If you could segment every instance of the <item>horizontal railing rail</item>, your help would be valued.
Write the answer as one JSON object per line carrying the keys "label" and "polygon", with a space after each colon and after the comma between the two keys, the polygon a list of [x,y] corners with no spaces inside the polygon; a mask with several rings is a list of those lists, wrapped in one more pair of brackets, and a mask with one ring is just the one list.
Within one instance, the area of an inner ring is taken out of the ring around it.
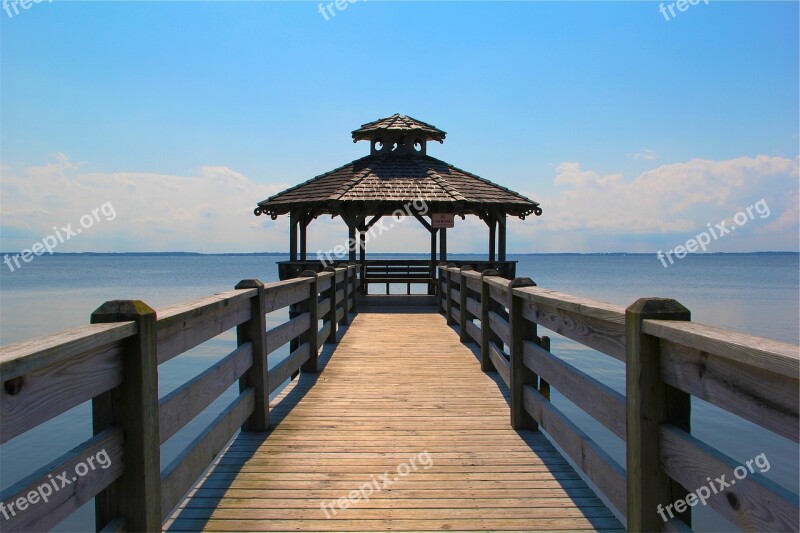
{"label": "horizontal railing rail", "polygon": [[[496,271],[475,272],[470,266],[440,265],[438,282],[439,307],[450,325],[458,326],[461,340],[479,345],[482,370],[496,371],[509,388],[511,425],[519,429],[543,429],[627,521],[628,530],[684,530],[691,521],[689,507],[662,512],[671,504],[687,496],[687,491],[708,484],[708,480],[724,474],[733,479],[738,463],[693,436],[690,429],[690,397],[699,398],[788,439],[798,442],[798,404],[800,364],[798,346],[690,322],[690,312],[673,300],[645,298],[626,308],[543,289],[527,278],[505,279]],[[746,530],[798,531],[798,496],[752,471],[724,493],[709,495],[708,504],[731,522]],[[626,394],[621,394],[550,352],[550,339],[537,328],[542,327],[625,363]],[[623,441],[626,447],[626,466],[620,465],[550,401],[552,387]]]}
{"label": "horizontal railing rail", "polygon": [[[269,426],[269,395],[299,372],[317,372],[317,355],[323,343],[336,343],[338,325],[346,325],[355,309],[359,280],[355,264],[319,273],[308,271],[295,279],[263,285],[259,280],[245,280],[230,291],[156,311],[139,301],[109,301],[92,314],[92,324],[52,335],[0,347],[0,375],[4,384],[0,394],[0,443],[5,443],[91,399],[94,436],[2,492],[0,501],[7,503],[8,518],[3,521],[2,531],[38,531],[50,529],[92,498],[96,498],[96,530],[156,531],[238,430],[265,431]],[[159,399],[157,366],[235,327],[238,347],[210,367]],[[164,469],[160,463],[160,446],[239,381],[239,395]],[[109,467],[88,469],[78,482],[65,484],[58,490],[50,490],[50,483],[64,472],[74,472],[82,462],[104,451]],[[267,331],[266,314],[288,308],[290,319]],[[266,357],[288,343],[292,349],[289,356],[269,370]],[[26,509],[35,502],[35,511]]]}

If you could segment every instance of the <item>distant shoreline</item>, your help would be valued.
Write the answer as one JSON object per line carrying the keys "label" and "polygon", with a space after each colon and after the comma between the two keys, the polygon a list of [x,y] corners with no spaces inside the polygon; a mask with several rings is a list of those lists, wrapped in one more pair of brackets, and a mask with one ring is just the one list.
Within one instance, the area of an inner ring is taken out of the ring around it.
{"label": "distant shoreline", "polygon": [[[217,253],[181,252],[55,252],[51,255],[66,256],[288,256],[290,252],[239,252]],[[554,252],[545,253],[530,252],[526,253],[508,253],[508,256],[645,256],[654,255],[655,252]],[[757,251],[755,252],[721,252],[689,254],[695,256],[740,255],[800,255],[800,251]],[[404,252],[390,253],[370,253],[369,256],[413,256],[428,255],[423,252],[416,253]],[[485,253],[454,253],[450,256],[469,256],[484,257]],[[5,255],[17,255],[22,252],[0,252],[0,256]]]}

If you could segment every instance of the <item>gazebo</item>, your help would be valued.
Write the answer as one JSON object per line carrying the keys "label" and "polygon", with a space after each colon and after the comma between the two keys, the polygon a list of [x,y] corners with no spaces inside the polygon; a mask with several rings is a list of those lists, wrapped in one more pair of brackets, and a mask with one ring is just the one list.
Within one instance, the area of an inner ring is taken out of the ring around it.
{"label": "gazebo", "polygon": [[506,260],[506,234],[507,218],[512,215],[523,219],[532,214],[541,215],[542,210],[538,203],[488,180],[427,155],[427,143],[434,140],[443,143],[447,133],[432,125],[406,116],[397,114],[363,125],[352,133],[353,142],[366,141],[370,142],[370,154],[286,190],[258,203],[254,212],[256,216],[267,214],[273,219],[288,213],[290,220],[290,261],[279,263],[282,280],[308,268],[321,270],[326,262],[324,257],[309,260],[306,235],[309,224],[320,215],[338,216],[346,223],[349,233],[346,250],[349,262],[355,262],[359,251],[363,277],[368,277],[370,262],[365,260],[367,233],[384,217],[399,213],[416,218],[430,234],[430,264],[426,261],[432,274],[438,259],[447,263],[447,228],[454,228],[454,218],[475,215],[488,225],[488,261],[469,261],[473,265],[495,268],[505,275],[513,276],[515,263]]}

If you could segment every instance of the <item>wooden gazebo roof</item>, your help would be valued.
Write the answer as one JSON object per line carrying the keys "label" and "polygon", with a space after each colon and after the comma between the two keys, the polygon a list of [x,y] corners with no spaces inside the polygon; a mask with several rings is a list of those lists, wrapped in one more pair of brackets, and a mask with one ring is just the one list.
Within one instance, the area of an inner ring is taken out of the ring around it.
{"label": "wooden gazebo roof", "polygon": [[[357,247],[361,250],[362,262],[364,255],[365,234],[382,218],[394,213],[414,216],[431,234],[432,262],[436,252],[436,236],[438,232],[441,259],[446,259],[446,227],[452,227],[452,216],[476,215],[486,223],[489,229],[489,258],[493,262],[496,248],[501,262],[506,260],[506,219],[509,215],[524,218],[530,214],[541,215],[542,210],[539,204],[520,194],[440,160],[427,155],[427,142],[432,141],[444,142],[446,133],[433,125],[398,114],[366,124],[351,133],[354,141],[365,140],[370,142],[370,154],[284,191],[258,203],[254,215],[268,214],[273,219],[285,214],[290,214],[290,259],[296,260],[298,248],[298,229],[300,260],[306,259],[306,229],[312,220],[324,214],[341,217],[348,226],[350,259],[354,261]],[[439,215],[435,224],[433,215]]]}
{"label": "wooden gazebo roof", "polygon": [[523,218],[533,213],[541,215],[539,204],[511,190],[425,154],[425,141],[430,140],[443,141],[446,133],[429,124],[401,115],[393,116],[366,124],[353,132],[353,141],[368,140],[374,142],[371,154],[293,187],[260,202],[255,211],[255,215],[268,214],[274,218],[297,209],[312,211],[316,214],[362,213],[371,215],[381,211],[390,212],[412,201],[424,201],[431,212],[484,215],[489,211],[496,211]]}

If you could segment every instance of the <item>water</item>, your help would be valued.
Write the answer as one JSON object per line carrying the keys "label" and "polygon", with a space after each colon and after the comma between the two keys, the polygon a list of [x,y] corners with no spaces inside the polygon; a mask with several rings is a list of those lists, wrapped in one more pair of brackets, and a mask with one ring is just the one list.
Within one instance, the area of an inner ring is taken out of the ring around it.
{"label": "water", "polygon": [[[692,311],[693,321],[798,344],[798,291],[800,287],[797,254],[737,254],[690,256],[665,269],[653,255],[559,255],[509,256],[518,262],[517,275],[531,277],[541,287],[625,306],[644,296],[674,297]],[[114,299],[141,299],[156,309],[233,288],[240,279],[257,278],[265,282],[277,281],[276,261],[287,259],[280,255],[212,256],[85,256],[59,255],[39,257],[16,272],[0,272],[0,345],[87,324],[89,315],[104,301]],[[772,467],[763,475],[798,493],[798,462],[796,445],[700,401],[693,400],[693,434],[742,463],[764,452]],[[0,450],[0,485],[4,489],[91,436],[89,405],[85,404],[7,443]],[[166,394],[226,355],[235,347],[235,333],[228,332],[159,367],[160,395]],[[552,352],[616,390],[624,393],[624,369],[622,363],[553,334]],[[554,391],[552,401],[624,466],[624,443]],[[237,394],[236,385],[192,422],[162,446],[162,465],[167,465]],[[93,505],[86,505],[60,525],[58,531],[93,531]],[[706,508],[695,513],[695,530],[724,531],[733,528]],[[268,316],[269,328],[287,320],[284,310]],[[270,367],[287,355],[286,348],[270,356]],[[451,255],[451,259],[484,259],[479,256]],[[426,259],[425,255],[397,257]]]}

